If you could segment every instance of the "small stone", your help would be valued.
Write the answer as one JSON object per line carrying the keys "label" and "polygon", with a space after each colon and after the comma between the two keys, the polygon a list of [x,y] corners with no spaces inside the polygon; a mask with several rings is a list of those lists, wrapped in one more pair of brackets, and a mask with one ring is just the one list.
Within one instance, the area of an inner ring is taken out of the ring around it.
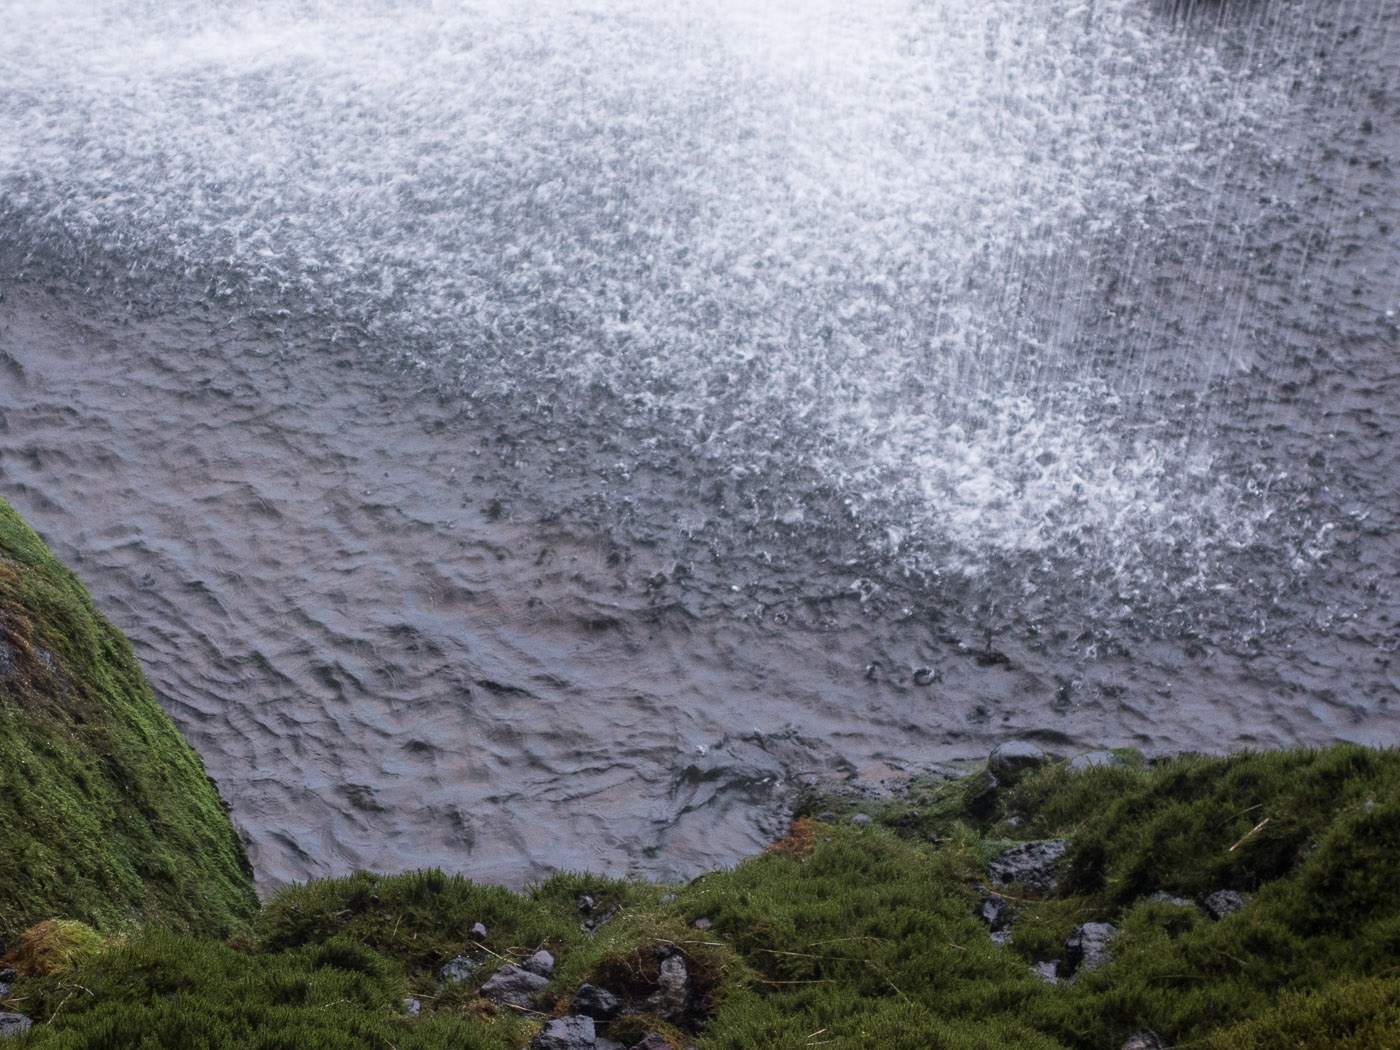
{"label": "small stone", "polygon": [[482,996],[498,1003],[523,1008],[529,1008],[535,996],[547,986],[549,980],[510,964],[506,964],[499,968],[486,982],[480,990]]}
{"label": "small stone", "polygon": [[698,930],[709,930],[713,928],[714,924],[709,918],[699,918],[693,923],[693,927]]}
{"label": "small stone", "polygon": [[989,755],[987,768],[995,778],[1004,783],[1011,784],[1025,771],[1045,764],[1049,760],[1042,749],[1031,743],[1022,741],[1011,741],[997,746]]}
{"label": "small stone", "polygon": [[521,965],[523,969],[540,976],[548,978],[553,975],[555,960],[551,953],[545,950],[540,950],[535,953]]}
{"label": "small stone", "polygon": [[1219,920],[1242,909],[1246,902],[1246,896],[1234,890],[1221,890],[1208,895],[1204,901],[1204,909],[1211,918]]}
{"label": "small stone", "polygon": [[634,1045],[630,1050],[671,1050],[670,1045],[661,1033],[653,1031],[649,1033],[639,1042]]}
{"label": "small stone", "polygon": [[578,897],[576,903],[578,910],[584,914],[590,914],[596,907],[596,901],[590,895],[584,894]]}
{"label": "small stone", "polygon": [[602,1036],[598,1036],[595,1043],[595,1050],[628,1050],[625,1044],[612,1040]]}
{"label": "small stone", "polygon": [[862,827],[870,826],[874,823],[874,819],[870,815],[863,813],[857,813],[851,819],[851,823],[857,826]]}
{"label": "small stone", "polygon": [[990,932],[989,937],[992,943],[1001,946],[1010,943],[1012,938],[1012,934],[1010,930],[997,930]]}
{"label": "small stone", "polygon": [[407,997],[403,1000],[405,1012],[410,1016],[416,1017],[419,1016],[421,1009],[421,1003],[419,999],[411,997]]}
{"label": "small stone", "polygon": [[1097,968],[1110,960],[1109,943],[1118,931],[1109,923],[1090,922],[1077,927],[1066,942],[1066,963],[1069,970],[1076,975]]}
{"label": "small stone", "polygon": [[1053,985],[1058,984],[1057,963],[1052,960],[1035,962],[1031,967],[1031,972],[1045,983]]}
{"label": "small stone", "polygon": [[1003,896],[992,896],[984,900],[981,911],[981,917],[993,931],[1001,931],[1006,929],[1011,923],[1013,912],[1011,905]]}
{"label": "small stone", "polygon": [[979,820],[989,819],[996,810],[999,785],[997,777],[989,770],[983,770],[970,779],[968,790],[968,808],[972,816]]}
{"label": "small stone", "polygon": [[468,980],[478,968],[478,963],[474,960],[464,956],[457,956],[442,966],[438,974],[440,987],[444,987]]}
{"label": "small stone", "polygon": [[600,1021],[612,1020],[622,1012],[623,1004],[619,997],[604,989],[591,984],[581,984],[573,998],[571,1007],[574,1012],[588,1016]]}
{"label": "small stone", "polygon": [[1104,768],[1122,765],[1122,760],[1110,750],[1094,750],[1076,756],[1069,764],[1069,769],[1074,772],[1078,772],[1093,768]]}
{"label": "small stone", "polygon": [[550,1020],[542,1031],[534,1037],[530,1044],[531,1050],[596,1050],[596,1036],[593,1019],[585,1016],[573,1015]]}
{"label": "small stone", "polygon": [[1132,1034],[1121,1046],[1120,1050],[1164,1050],[1164,1045],[1160,1037],[1153,1030],[1144,1028]]}
{"label": "small stone", "polygon": [[620,907],[614,906],[605,911],[597,912],[590,918],[579,924],[580,931],[587,933],[592,933],[612,920],[619,913]]}
{"label": "small stone", "polygon": [[471,937],[477,940],[484,940],[488,935],[487,929],[482,922],[477,922],[471,928],[469,932]]}
{"label": "small stone", "polygon": [[29,1030],[33,1024],[32,1020],[26,1016],[16,1013],[2,1012],[0,1016],[0,1039],[19,1035]]}
{"label": "small stone", "polygon": [[989,878],[994,882],[1003,884],[1021,883],[1046,893],[1053,891],[1056,884],[1056,868],[1066,849],[1065,839],[1054,839],[1021,843],[1003,852],[990,863],[988,870]]}
{"label": "small stone", "polygon": [[646,999],[647,1010],[663,1020],[675,1023],[682,1021],[689,1007],[690,995],[690,980],[683,956],[674,954],[663,959],[658,982],[658,990]]}
{"label": "small stone", "polygon": [[1152,901],[1158,902],[1181,907],[1195,907],[1194,903],[1188,899],[1170,894],[1165,891],[1157,891],[1151,895],[1148,899]]}

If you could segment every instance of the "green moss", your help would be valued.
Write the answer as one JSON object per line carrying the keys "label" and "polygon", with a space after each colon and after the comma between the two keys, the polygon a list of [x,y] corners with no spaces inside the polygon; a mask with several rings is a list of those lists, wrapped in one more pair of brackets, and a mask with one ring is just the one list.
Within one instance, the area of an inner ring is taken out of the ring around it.
{"label": "green moss", "polygon": [[1277,1006],[1246,1022],[1205,1038],[1203,1050],[1274,1050],[1283,1046],[1293,1050],[1370,1050],[1400,1046],[1400,977],[1338,981],[1320,990],[1282,995]]}
{"label": "green moss", "polygon": [[77,1050],[119,1050],[125,1048],[205,1047],[235,1050],[323,1050],[343,1048],[425,1050],[514,1050],[528,1041],[529,1021],[515,1016],[472,1023],[449,1017],[411,1019],[402,1012],[402,978],[393,963],[355,940],[339,937],[299,948],[248,955],[212,940],[152,927],[68,977],[26,982],[21,1007],[37,1021],[52,1021],[27,1036],[27,1045]]}
{"label": "green moss", "polygon": [[42,919],[76,918],[108,931],[149,920],[211,933],[227,933],[257,910],[245,853],[201,764],[157,705],[125,639],[94,607],[84,588],[6,503],[0,502],[0,886],[0,938],[9,939]]}

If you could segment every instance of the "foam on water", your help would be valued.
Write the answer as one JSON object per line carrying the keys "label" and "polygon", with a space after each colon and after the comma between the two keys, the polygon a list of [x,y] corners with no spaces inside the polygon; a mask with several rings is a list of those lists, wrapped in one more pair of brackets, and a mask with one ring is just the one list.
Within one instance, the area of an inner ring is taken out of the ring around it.
{"label": "foam on water", "polygon": [[[240,311],[266,292],[301,297],[326,310],[338,334],[359,335],[474,399],[527,386],[565,405],[598,386],[617,397],[619,419],[703,443],[738,428],[802,434],[779,453],[841,480],[858,504],[883,502],[892,488],[923,496],[888,527],[958,537],[960,565],[976,567],[981,546],[1039,548],[1071,489],[1088,514],[1134,536],[1154,529],[1170,449],[1138,430],[1124,442],[1080,423],[1083,380],[1112,389],[1133,363],[1123,352],[1106,378],[1074,360],[1079,319],[1063,285],[1104,234],[1170,223],[1183,180],[1207,178],[1223,152],[1280,102],[1278,82],[1232,74],[1206,49],[1154,32],[1136,3],[829,3],[236,5],[212,16],[204,6],[44,4],[12,13],[0,69],[17,92],[0,114],[6,225],[116,256],[144,275],[186,270],[208,275],[213,296]],[[1025,461],[1048,452],[1060,466],[1025,484]],[[968,409],[997,416],[976,438],[968,440]],[[765,441],[743,434],[749,456],[763,457]]]}

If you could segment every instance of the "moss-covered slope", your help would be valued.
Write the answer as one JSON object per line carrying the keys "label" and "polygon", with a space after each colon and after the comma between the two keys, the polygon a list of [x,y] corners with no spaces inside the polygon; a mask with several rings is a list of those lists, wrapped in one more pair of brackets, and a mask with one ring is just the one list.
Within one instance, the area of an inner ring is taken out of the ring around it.
{"label": "moss-covered slope", "polygon": [[[550,1016],[571,1014],[585,982],[610,990],[629,1012],[599,1028],[624,1048],[657,1030],[675,1050],[796,1050],[813,1046],[837,1050],[1113,1050],[1148,1029],[1136,1045],[1235,1050],[1389,1050],[1400,1038],[1400,753],[1342,748],[1149,762],[1130,754],[1121,765],[1073,771],[1062,762],[1029,772],[989,800],[979,778],[918,780],[898,799],[822,797],[766,855],[672,888],[561,874],[523,896],[432,871],[385,877],[365,873],[288,888],[266,903],[246,937],[226,944],[153,927],[90,958],[71,973],[17,981],[10,1004],[39,1022],[21,1045],[87,1050],[186,1045],[220,1049],[519,1050]],[[989,882],[988,862],[1017,841],[1051,835],[1068,840],[1054,891]],[[544,948],[558,959],[552,978],[528,1009],[497,1005],[482,993],[493,972]],[[1109,962],[1052,985],[1035,976],[1031,963],[1064,958],[1070,932],[1086,921],[1114,924]],[[679,953],[690,979],[689,1005],[682,1015],[655,1016],[662,958]],[[981,913],[993,898],[1014,912],[1003,944],[995,943]],[[1244,895],[1243,907],[1217,918],[1197,906],[1224,889]],[[459,984],[440,984],[441,965],[461,955],[475,965]],[[404,1010],[405,995],[419,1001],[417,1016]]]}
{"label": "moss-covered slope", "polygon": [[42,542],[9,505],[0,500],[0,939],[12,940],[19,931],[49,918],[79,919],[108,932],[138,922],[159,921],[174,929],[226,934],[257,911],[247,858],[220,800],[199,761],[155,702],[126,639],[97,611],[76,576],[54,560]]}

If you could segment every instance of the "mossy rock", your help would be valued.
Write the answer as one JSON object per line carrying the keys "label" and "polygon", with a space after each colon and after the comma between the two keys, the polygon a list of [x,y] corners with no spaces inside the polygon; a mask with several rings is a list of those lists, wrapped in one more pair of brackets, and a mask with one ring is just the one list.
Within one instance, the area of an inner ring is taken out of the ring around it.
{"label": "mossy rock", "polygon": [[178,929],[226,936],[256,913],[258,904],[246,855],[217,793],[198,759],[157,704],[124,636],[96,610],[85,588],[51,553],[11,507],[0,500],[0,887],[0,938],[11,942],[24,929],[52,918],[80,920],[100,930],[115,931],[141,922],[158,921]]}

